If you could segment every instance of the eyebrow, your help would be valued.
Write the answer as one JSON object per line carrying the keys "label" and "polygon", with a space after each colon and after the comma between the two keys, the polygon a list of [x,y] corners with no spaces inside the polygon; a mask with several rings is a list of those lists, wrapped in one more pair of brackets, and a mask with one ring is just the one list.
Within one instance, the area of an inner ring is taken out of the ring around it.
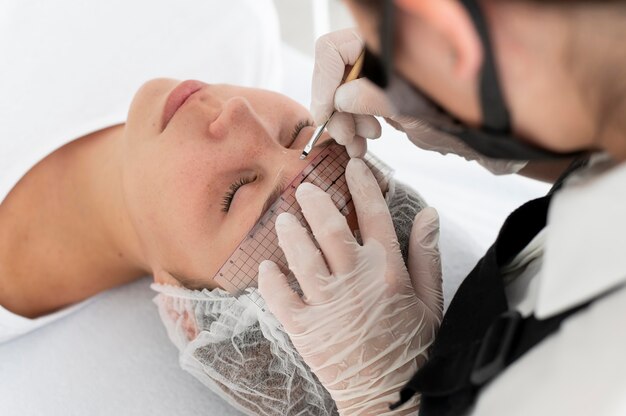
{"label": "eyebrow", "polygon": [[[277,183],[273,190],[268,196],[265,201],[260,212],[256,217],[254,223],[256,224],[260,219],[279,198],[286,189],[289,183],[285,183],[287,179],[283,176]],[[295,128],[292,134],[294,140],[302,128],[309,126],[315,126],[314,122],[309,118],[303,118],[297,124],[296,122]],[[300,129],[297,128],[300,126]]]}

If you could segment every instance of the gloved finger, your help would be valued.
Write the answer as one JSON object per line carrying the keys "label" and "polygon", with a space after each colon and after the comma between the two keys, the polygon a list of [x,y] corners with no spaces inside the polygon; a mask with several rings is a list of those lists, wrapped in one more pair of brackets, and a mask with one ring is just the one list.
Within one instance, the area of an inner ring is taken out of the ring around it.
{"label": "gloved finger", "polygon": [[341,85],[337,90],[334,97],[334,107],[339,111],[356,114],[364,114],[388,117],[392,116],[394,112],[384,92],[373,84],[367,78],[361,78]]}
{"label": "gloved finger", "polygon": [[359,246],[354,237],[348,225],[346,218],[341,214],[328,194],[313,184],[303,182],[296,191],[296,198],[309,225],[316,239],[320,246],[332,274],[345,274],[352,271],[355,264],[356,250]]}
{"label": "gloved finger", "polygon": [[355,135],[363,137],[369,139],[378,139],[381,135],[381,126],[378,120],[374,116],[368,115],[358,114],[353,115],[355,126]]}
{"label": "gloved finger", "polygon": [[442,314],[443,301],[442,290],[442,276],[441,259],[438,246],[439,236],[439,217],[437,211],[430,206],[417,213],[413,224],[409,241],[408,269],[415,292],[418,298],[441,320]]}
{"label": "gloved finger", "polygon": [[353,200],[358,219],[359,227],[364,243],[369,239],[374,239],[383,245],[387,253],[388,260],[401,261],[401,256],[395,231],[389,210],[377,181],[371,171],[361,159],[351,159],[348,163],[346,169],[346,178]]}
{"label": "gloved finger", "polygon": [[355,137],[355,121],[352,114],[346,113],[336,112],[328,124],[326,128],[331,137],[338,143],[345,146],[349,145]]}
{"label": "gloved finger", "polygon": [[293,291],[289,285],[285,276],[274,262],[265,259],[259,266],[258,288],[267,305],[268,309],[273,313],[288,333],[293,333],[299,331],[293,317],[297,311],[303,309],[305,306],[297,293]]}
{"label": "gloved finger", "polygon": [[316,124],[320,124],[327,120],[334,109],[334,97],[336,89],[341,83],[347,66],[355,63],[363,48],[363,41],[358,33],[353,29],[345,29],[321,36],[316,42],[315,49],[315,62],[312,80],[312,89],[311,112]]}
{"label": "gloved finger", "polygon": [[315,302],[323,300],[328,296],[323,293],[323,278],[329,279],[330,274],[325,262],[319,250],[313,242],[308,232],[292,214],[286,213],[282,213],[276,219],[275,224],[280,246],[284,253],[288,262],[290,268],[298,281],[306,299]]}
{"label": "gloved finger", "polygon": [[362,158],[366,154],[367,150],[367,146],[366,139],[360,136],[355,136],[353,140],[349,144],[345,146],[348,154],[352,158]]}

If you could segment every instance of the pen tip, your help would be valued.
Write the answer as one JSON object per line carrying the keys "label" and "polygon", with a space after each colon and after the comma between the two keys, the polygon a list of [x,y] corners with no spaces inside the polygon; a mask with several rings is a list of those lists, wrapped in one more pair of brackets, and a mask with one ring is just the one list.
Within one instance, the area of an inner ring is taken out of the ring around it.
{"label": "pen tip", "polygon": [[306,158],[307,154],[308,153],[303,152],[300,156],[300,160],[304,160]]}

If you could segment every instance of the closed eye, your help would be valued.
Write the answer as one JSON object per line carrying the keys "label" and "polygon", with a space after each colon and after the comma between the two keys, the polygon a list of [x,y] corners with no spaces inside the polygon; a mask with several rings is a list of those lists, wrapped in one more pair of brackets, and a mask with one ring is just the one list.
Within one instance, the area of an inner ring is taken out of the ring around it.
{"label": "closed eye", "polygon": [[243,177],[239,179],[232,184],[230,186],[228,190],[222,199],[222,211],[226,213],[229,212],[231,205],[237,191],[243,186],[252,182],[256,181],[256,176],[251,178],[247,178]]}
{"label": "closed eye", "polygon": [[290,140],[287,146],[288,148],[292,146],[301,131],[305,128],[310,126],[314,126],[314,123],[310,120],[308,119],[304,119],[300,121],[295,125],[291,135]]}

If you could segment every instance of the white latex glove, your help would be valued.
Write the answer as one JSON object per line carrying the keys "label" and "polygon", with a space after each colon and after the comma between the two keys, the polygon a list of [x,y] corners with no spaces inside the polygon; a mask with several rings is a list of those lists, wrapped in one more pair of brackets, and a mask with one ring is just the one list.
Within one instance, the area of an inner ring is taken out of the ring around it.
{"label": "white latex glove", "polygon": [[408,405],[392,412],[387,406],[399,398],[398,392],[427,358],[427,349],[433,340],[442,317],[441,267],[438,247],[439,223],[436,211],[428,207],[416,216],[409,245],[408,270],[404,263],[387,206],[373,174],[360,159],[352,159],[347,166],[346,177],[356,210],[363,245],[356,241],[344,217],[334,205],[329,195],[314,185],[306,183],[299,186],[296,196],[305,217],[321,249],[317,248],[307,231],[292,214],[284,213],[275,220],[279,243],[304,294],[302,298],[290,288],[284,275],[272,261],[264,261],[259,268],[259,289],[270,310],[282,324],[298,351],[334,399],[341,415],[383,415],[416,414],[420,399],[415,396]]}
{"label": "white latex glove", "polygon": [[381,133],[380,125],[374,116],[382,116],[395,128],[405,133],[414,144],[423,149],[435,151],[442,154],[454,153],[470,161],[476,161],[495,174],[517,173],[527,162],[488,159],[476,152],[457,138],[432,129],[421,120],[396,114],[383,91],[378,88],[366,79],[360,79],[341,85],[346,66],[353,65],[363,48],[364,44],[358,32],[353,29],[345,29],[324,35],[317,40],[315,55],[315,65],[313,74],[311,112],[317,125],[323,123],[336,108],[337,112],[327,127],[329,134],[339,143],[346,147],[351,157],[361,157],[366,151],[365,138],[378,138]]}

